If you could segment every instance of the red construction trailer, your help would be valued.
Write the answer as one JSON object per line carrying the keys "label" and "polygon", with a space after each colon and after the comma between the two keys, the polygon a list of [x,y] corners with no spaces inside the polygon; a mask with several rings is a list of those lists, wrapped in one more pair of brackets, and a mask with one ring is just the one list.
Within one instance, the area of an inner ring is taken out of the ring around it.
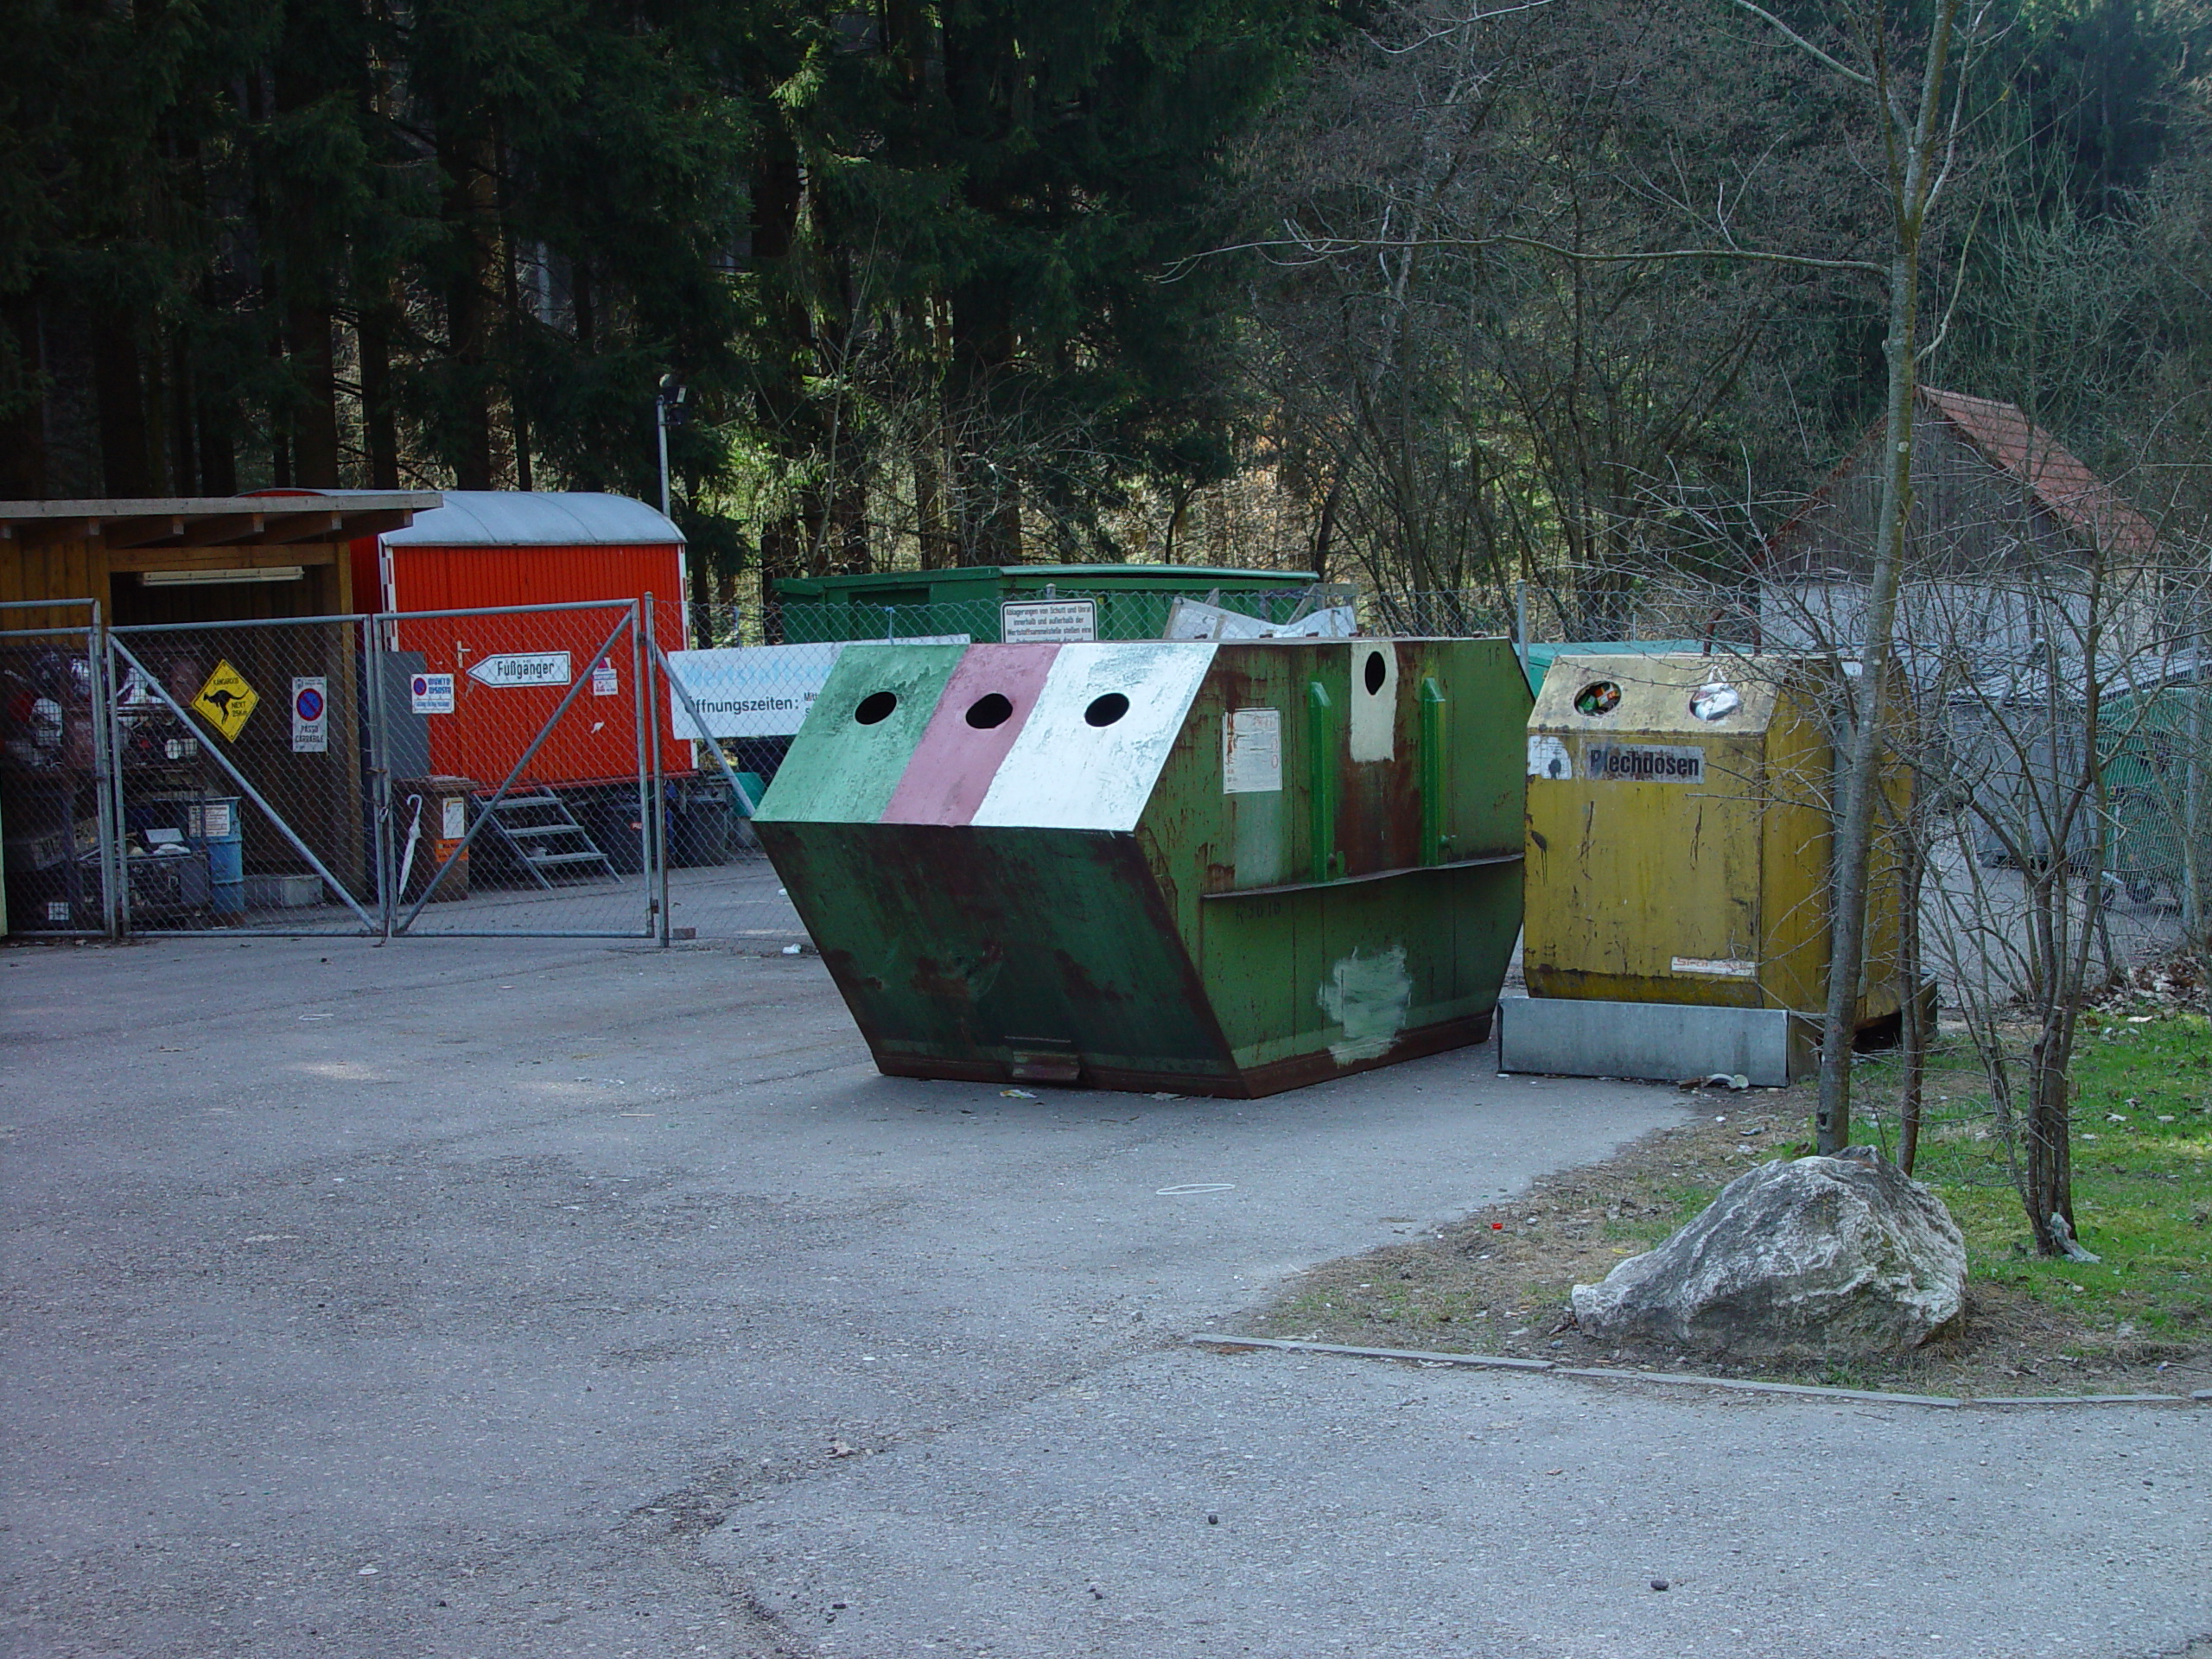
{"label": "red construction trailer", "polygon": [[[387,649],[421,656],[423,672],[453,676],[454,715],[427,721],[430,771],[494,784],[505,776],[588,665],[597,670],[591,686],[550,734],[518,779],[565,788],[637,778],[631,641],[626,637],[599,658],[616,613],[597,610],[410,620],[405,613],[653,597],[653,635],[671,652],[688,645],[684,537],[655,509],[629,498],[595,493],[446,491],[443,506],[421,513],[409,527],[352,544],[356,600],[400,615],[388,628]],[[692,747],[664,723],[661,760],[664,773],[691,773]]]}

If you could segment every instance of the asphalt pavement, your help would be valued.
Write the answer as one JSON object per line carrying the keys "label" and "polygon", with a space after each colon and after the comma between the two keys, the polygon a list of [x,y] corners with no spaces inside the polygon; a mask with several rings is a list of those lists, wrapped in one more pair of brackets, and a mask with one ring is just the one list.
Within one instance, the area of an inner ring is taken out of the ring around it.
{"label": "asphalt pavement", "polygon": [[1670,1393],[1550,1377],[1190,1348],[1300,1266],[1436,1224],[1681,1116],[1666,1090],[1496,1076],[1490,1051],[1465,1051],[1255,1103],[921,1083],[878,1077],[817,960],[731,950],[445,939],[221,942],[0,950],[0,1205],[6,1360],[0,1372],[0,1652],[13,1656],[437,1656],[439,1659],[906,1655],[1981,1656],[2164,1654],[2212,1632],[2212,1409],[1964,1410]]}

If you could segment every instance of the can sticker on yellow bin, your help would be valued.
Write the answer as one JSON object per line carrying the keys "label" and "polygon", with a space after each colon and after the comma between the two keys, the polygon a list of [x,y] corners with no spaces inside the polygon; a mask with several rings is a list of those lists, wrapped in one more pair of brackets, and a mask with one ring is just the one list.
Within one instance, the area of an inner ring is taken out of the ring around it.
{"label": "can sticker on yellow bin", "polygon": [[1584,776],[1590,780],[1604,780],[1694,784],[1702,782],[1705,752],[1700,747],[1642,745],[1612,742],[1590,743],[1584,747]]}
{"label": "can sticker on yellow bin", "polygon": [[1527,739],[1527,777],[1555,781],[1567,781],[1573,777],[1573,766],[1567,746],[1560,738],[1546,734],[1530,734]]}

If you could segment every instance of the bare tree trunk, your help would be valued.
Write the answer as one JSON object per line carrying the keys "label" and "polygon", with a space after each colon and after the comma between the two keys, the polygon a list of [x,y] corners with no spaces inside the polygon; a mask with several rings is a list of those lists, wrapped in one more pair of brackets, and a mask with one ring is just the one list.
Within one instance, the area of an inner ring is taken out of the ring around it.
{"label": "bare tree trunk", "polygon": [[1885,346],[1888,378],[1885,428],[1885,457],[1877,544],[1858,675],[1841,675],[1841,702],[1849,715],[1834,850],[1831,949],[1815,1128],[1817,1151],[1833,1154],[1849,1144],[1853,1047],[1865,944],[1872,836],[1902,563],[1912,499],[1912,427],[1916,386],[1920,246],[1926,213],[1935,190],[1942,92],[1958,0],[1939,0],[1933,19],[1917,116],[1908,132],[1897,131],[1885,69],[1874,84],[1891,141],[1891,198],[1895,239],[1889,270],[1890,315]]}
{"label": "bare tree trunk", "polygon": [[380,294],[362,307],[358,330],[359,352],[362,415],[371,487],[395,491],[399,486],[397,432],[391,385],[391,327],[392,311]]}
{"label": "bare tree trunk", "polygon": [[1899,1167],[1909,1176],[1916,1166],[1923,1119],[1927,1057],[1932,1038],[1932,1010],[1924,1005],[1920,993],[1923,974],[1921,933],[1921,909],[1926,858],[1922,827],[1916,810],[1904,831],[1905,838],[1898,871],[1900,892],[1899,976],[1903,983],[1900,1034],[1904,1077],[1899,1107]]}
{"label": "bare tree trunk", "polygon": [[340,486],[335,379],[331,313],[317,306],[298,305],[288,308],[286,331],[291,375],[304,399],[294,425],[294,482],[306,487],[333,488]]}
{"label": "bare tree trunk", "polygon": [[100,308],[92,315],[93,377],[105,490],[111,498],[144,497],[151,493],[139,347],[126,313],[112,308]]}

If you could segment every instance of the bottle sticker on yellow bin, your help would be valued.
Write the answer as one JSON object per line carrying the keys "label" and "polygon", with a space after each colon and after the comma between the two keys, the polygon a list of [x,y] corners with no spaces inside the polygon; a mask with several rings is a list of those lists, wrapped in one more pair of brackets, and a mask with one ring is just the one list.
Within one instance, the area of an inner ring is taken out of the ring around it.
{"label": "bottle sticker on yellow bin", "polygon": [[258,704],[258,696],[228,660],[219,660],[191,703],[193,709],[215,728],[226,741],[234,742]]}

